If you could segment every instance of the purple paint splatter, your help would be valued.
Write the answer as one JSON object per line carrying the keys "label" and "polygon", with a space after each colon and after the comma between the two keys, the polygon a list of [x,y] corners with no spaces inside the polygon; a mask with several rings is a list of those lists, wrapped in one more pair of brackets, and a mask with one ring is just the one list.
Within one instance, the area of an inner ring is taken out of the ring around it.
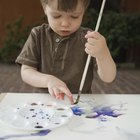
{"label": "purple paint splatter", "polygon": [[119,117],[119,116],[124,114],[122,112],[123,104],[119,105],[117,105],[113,106],[115,105],[109,106],[101,106],[93,107],[90,111],[90,113],[87,113],[84,109],[79,107],[78,105],[71,108],[73,112],[74,115],[80,115],[78,116],[85,115],[86,118],[100,118],[101,121],[106,121],[106,117],[105,119],[106,116],[115,117]]}
{"label": "purple paint splatter", "polygon": [[23,134],[11,135],[7,135],[3,137],[0,137],[0,140],[6,140],[12,138],[19,138],[26,137],[39,136],[45,136],[50,132],[52,131],[48,129],[47,130],[43,130],[36,133],[27,134]]}

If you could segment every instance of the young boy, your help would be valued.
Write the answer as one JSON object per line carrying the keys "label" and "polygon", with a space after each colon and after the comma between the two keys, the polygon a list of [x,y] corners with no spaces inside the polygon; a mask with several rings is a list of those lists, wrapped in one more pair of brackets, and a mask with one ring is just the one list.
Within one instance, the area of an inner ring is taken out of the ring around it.
{"label": "young boy", "polygon": [[78,93],[79,88],[82,77],[88,54],[92,56],[86,77],[85,83],[83,89],[83,93],[91,93],[91,86],[93,78],[93,73],[96,61],[98,72],[99,77],[105,82],[112,82],[116,75],[116,67],[114,62],[111,56],[104,37],[100,33],[92,31],[90,29],[81,27],[81,23],[85,12],[91,0],[41,0],[42,5],[45,13],[48,19],[48,24],[44,24],[40,26],[33,28],[28,39],[27,40],[23,49],[20,54],[16,59],[16,63],[22,64],[21,70],[21,74],[23,81],[35,87],[44,89],[43,93],[44,92],[49,92],[53,96],[58,99],[63,99],[65,94],[73,104],[73,97],[72,93]]}

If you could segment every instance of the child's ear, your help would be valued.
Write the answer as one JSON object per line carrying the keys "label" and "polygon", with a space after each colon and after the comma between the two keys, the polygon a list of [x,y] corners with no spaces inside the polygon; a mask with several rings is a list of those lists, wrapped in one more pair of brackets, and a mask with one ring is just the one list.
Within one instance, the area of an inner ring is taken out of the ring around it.
{"label": "child's ear", "polygon": [[46,6],[44,10],[45,15],[47,15],[47,11]]}
{"label": "child's ear", "polygon": [[46,5],[44,1],[45,0],[40,0],[41,4],[43,8],[45,14],[46,9]]}

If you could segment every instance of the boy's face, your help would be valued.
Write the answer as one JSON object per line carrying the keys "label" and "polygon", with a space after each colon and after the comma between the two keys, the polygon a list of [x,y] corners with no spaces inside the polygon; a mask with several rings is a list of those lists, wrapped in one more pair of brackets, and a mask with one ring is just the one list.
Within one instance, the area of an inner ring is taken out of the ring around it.
{"label": "boy's face", "polygon": [[72,11],[64,12],[66,11],[58,11],[57,8],[57,0],[53,0],[49,3],[50,4],[46,6],[46,10],[45,12],[47,16],[48,20],[48,22],[53,31],[60,35],[61,36],[68,36],[73,33],[80,27],[83,17],[85,9],[84,8],[81,2],[79,1],[76,9]]}

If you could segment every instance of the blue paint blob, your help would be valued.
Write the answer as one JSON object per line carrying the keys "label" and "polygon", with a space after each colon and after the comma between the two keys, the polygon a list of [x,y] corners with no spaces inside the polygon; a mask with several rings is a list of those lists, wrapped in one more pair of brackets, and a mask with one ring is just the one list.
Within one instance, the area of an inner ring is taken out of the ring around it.
{"label": "blue paint blob", "polygon": [[85,113],[83,111],[79,106],[75,106],[70,108],[72,109],[74,115],[76,115],[80,116]]}

